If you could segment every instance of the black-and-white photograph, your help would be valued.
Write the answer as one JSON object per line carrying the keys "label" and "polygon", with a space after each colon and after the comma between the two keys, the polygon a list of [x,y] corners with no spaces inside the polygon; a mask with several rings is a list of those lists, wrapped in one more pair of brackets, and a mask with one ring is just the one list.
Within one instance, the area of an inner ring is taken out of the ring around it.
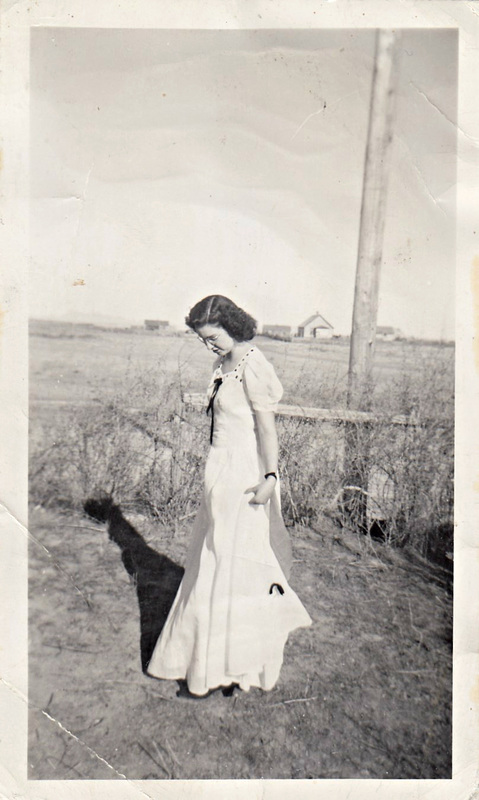
{"label": "black-and-white photograph", "polygon": [[457,144],[458,33],[454,28],[193,30],[36,27],[31,30],[30,56],[29,503],[29,693],[28,774],[29,780],[450,779],[452,774],[452,670],[454,523],[455,215]]}

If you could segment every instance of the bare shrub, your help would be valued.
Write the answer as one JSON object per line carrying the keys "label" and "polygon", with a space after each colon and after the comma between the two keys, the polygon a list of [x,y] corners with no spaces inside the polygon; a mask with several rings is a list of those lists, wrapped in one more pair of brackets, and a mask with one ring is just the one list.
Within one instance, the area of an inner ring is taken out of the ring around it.
{"label": "bare shrub", "polygon": [[341,365],[328,365],[327,371],[312,370],[306,354],[305,358],[300,367],[294,374],[294,379],[287,390],[284,402],[305,406],[325,408],[342,408],[346,406],[347,388],[347,372]]}
{"label": "bare shrub", "polygon": [[[370,398],[376,422],[354,425],[337,422],[315,422],[302,418],[278,417],[283,510],[287,522],[314,525],[324,513],[334,514],[341,523],[357,531],[369,532],[374,524],[392,546],[411,546],[423,555],[442,554],[450,550],[453,507],[453,366],[450,353],[436,349],[434,360],[429,352],[426,362],[415,355],[415,362],[403,364],[399,377],[376,382]],[[54,421],[43,423],[41,433],[32,439],[30,493],[33,502],[48,506],[81,507],[86,497],[106,493],[125,508],[140,508],[174,526],[196,511],[202,489],[203,462],[207,451],[208,424],[203,413],[182,403],[183,383],[181,374],[174,376],[159,371],[131,374],[122,393],[98,405],[59,412]],[[344,376],[333,374],[321,380],[305,370],[299,390],[309,405],[340,408],[344,401]],[[398,414],[409,420],[409,424],[394,424]]]}
{"label": "bare shrub", "polygon": [[125,420],[122,410],[116,401],[100,405],[61,412],[52,423],[44,427],[44,440],[50,444],[45,448],[33,451],[30,456],[30,496],[33,502],[51,507],[57,505],[80,508],[85,497],[106,494],[116,499],[131,498],[142,472],[147,470],[148,459],[152,457],[150,444]]}
{"label": "bare shrub", "polygon": [[[403,363],[400,374],[387,381],[377,381],[370,386],[370,406],[376,421],[365,423],[318,423],[298,418],[280,419],[281,463],[284,514],[290,522],[314,525],[323,513],[333,514],[344,526],[362,533],[374,532],[393,546],[410,546],[423,555],[442,560],[452,549],[454,451],[454,385],[453,364],[449,353],[436,350],[425,359],[414,353],[414,362]],[[318,381],[315,405],[323,407],[340,407],[337,398],[344,399],[344,383],[338,380],[329,385],[324,393],[322,383]],[[313,389],[306,374],[305,383]],[[406,423],[398,425],[398,416]]]}
{"label": "bare shrub", "polygon": [[279,419],[280,455],[283,512],[288,522],[308,525],[315,522],[337,493],[342,478],[343,466],[343,458],[342,435],[336,423],[320,423],[310,420],[283,417]]}
{"label": "bare shrub", "polygon": [[[452,547],[454,480],[454,382],[453,365],[447,353],[436,351],[434,359],[426,362],[419,360],[417,370],[394,380],[385,390],[381,399],[383,409],[394,406],[415,424],[391,428],[384,418],[376,428],[371,443],[371,463],[380,465],[390,480],[394,501],[387,517],[386,537],[391,543],[402,545],[409,544],[424,555],[433,553],[439,545]],[[443,542],[446,527],[452,532]]]}
{"label": "bare shrub", "polygon": [[131,379],[123,393],[96,405],[60,412],[54,420],[42,426],[42,432],[30,455],[30,497],[33,502],[47,506],[61,506],[81,508],[86,497],[107,495],[125,507],[140,507],[171,522],[183,514],[188,514],[197,502],[201,478],[199,474],[203,447],[197,447],[197,440],[205,436],[205,425],[201,419],[182,410],[180,384],[169,376],[144,373]]}
{"label": "bare shrub", "polygon": [[[404,367],[399,375],[374,392],[373,407],[377,420],[373,425],[358,425],[357,445],[359,469],[357,473],[358,490],[353,507],[347,509],[349,520],[342,521],[360,530],[363,525],[365,509],[367,531],[375,524],[386,541],[396,546],[410,545],[421,554],[436,557],[452,549],[454,454],[454,383],[453,364],[448,353],[436,351],[434,359],[417,359],[413,369]],[[344,480],[346,485],[350,476],[350,465],[346,461]],[[410,424],[396,425],[398,415],[404,417]],[[347,456],[354,460],[356,455],[353,448]]]}

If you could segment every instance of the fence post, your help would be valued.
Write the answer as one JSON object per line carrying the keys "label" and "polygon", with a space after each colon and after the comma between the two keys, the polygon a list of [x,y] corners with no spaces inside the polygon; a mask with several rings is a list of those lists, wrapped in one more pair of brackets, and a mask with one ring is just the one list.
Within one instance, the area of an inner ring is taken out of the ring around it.
{"label": "fence post", "polygon": [[[380,273],[382,256],[387,194],[388,174],[393,134],[398,46],[399,34],[392,30],[377,30],[376,35],[375,50],[363,184],[352,326],[348,378],[348,408],[359,410],[369,410],[371,397],[371,380],[376,330]],[[347,505],[352,502],[355,516],[359,513],[357,523],[361,529],[366,525],[366,496],[369,468],[369,447],[367,427],[361,428],[361,423],[347,423],[345,441],[345,470],[347,485],[358,486],[358,491],[345,500]]]}

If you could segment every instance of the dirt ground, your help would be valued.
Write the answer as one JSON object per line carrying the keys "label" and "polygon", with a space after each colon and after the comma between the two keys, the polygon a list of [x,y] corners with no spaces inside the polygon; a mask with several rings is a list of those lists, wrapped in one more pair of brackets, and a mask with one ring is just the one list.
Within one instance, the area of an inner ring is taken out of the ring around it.
{"label": "dirt ground", "polygon": [[[291,583],[313,618],[313,627],[294,632],[287,642],[280,680],[272,692],[252,691],[225,697],[219,691],[199,701],[182,695],[176,682],[147,678],[141,669],[139,585],[127,557],[109,537],[106,525],[80,514],[68,514],[34,507],[30,513],[30,678],[29,779],[83,779],[414,778],[449,778],[451,767],[451,647],[452,599],[440,572],[402,553],[343,532],[325,517],[316,530],[292,530],[295,558]],[[143,516],[125,514],[133,528],[128,532],[149,564],[149,581],[154,580],[155,552],[168,556],[174,566],[183,564],[188,542],[190,519],[175,534]],[[160,572],[155,589],[157,598],[162,592]]]}

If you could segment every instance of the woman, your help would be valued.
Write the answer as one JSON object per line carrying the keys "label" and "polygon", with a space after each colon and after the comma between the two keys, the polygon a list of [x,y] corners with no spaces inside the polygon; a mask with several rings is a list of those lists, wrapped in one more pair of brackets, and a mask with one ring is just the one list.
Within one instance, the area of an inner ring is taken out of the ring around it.
{"label": "woman", "polygon": [[148,667],[149,674],[158,678],[185,679],[192,695],[205,695],[212,689],[237,685],[245,691],[252,686],[270,690],[279,678],[285,641],[294,628],[311,625],[311,619],[287,581],[291,559],[289,540],[282,521],[279,502],[278,449],[274,412],[283,392],[273,367],[251,342],[256,332],[256,322],[229,299],[220,295],[212,295],[203,299],[192,308],[185,322],[217,357],[208,392],[211,419],[210,448],[205,470],[204,496],[195,522],[192,542],[187,558],[184,577]]}

